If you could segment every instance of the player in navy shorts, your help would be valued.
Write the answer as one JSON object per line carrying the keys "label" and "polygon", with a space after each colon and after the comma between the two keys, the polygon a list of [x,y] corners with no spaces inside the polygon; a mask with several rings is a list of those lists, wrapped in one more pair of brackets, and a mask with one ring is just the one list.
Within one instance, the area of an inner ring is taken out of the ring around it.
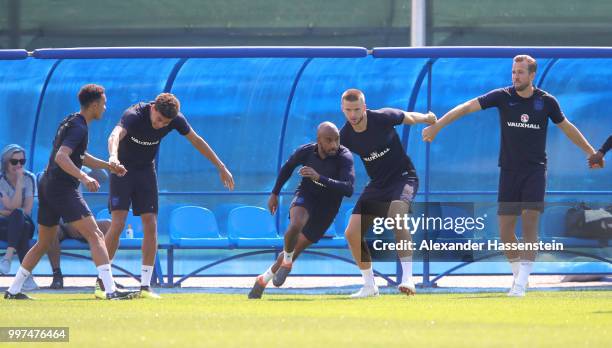
{"label": "player in navy shorts", "polygon": [[[414,166],[405,151],[394,127],[402,124],[411,125],[422,123],[432,124],[437,120],[433,113],[424,114],[389,108],[374,110],[366,109],[364,93],[356,89],[349,89],[343,93],[341,100],[343,112],[347,121],[340,132],[341,144],[361,157],[370,180],[356,204],[350,219],[345,234],[354,259],[362,273],[364,285],[352,298],[378,296],[378,289],[375,283],[370,254],[364,239],[365,232],[369,229],[371,216],[397,217],[407,214],[418,188],[418,180]],[[398,288],[402,292],[409,295],[417,293],[412,278],[412,250],[397,251],[402,265],[402,280]],[[396,241],[411,241],[411,235],[406,229],[394,229]]]}
{"label": "player in navy shorts", "polygon": [[123,166],[110,164],[94,157],[86,152],[88,144],[88,125],[91,121],[101,119],[106,107],[106,97],[102,86],[90,84],[82,87],[78,95],[81,108],[79,112],[70,115],[61,122],[56,133],[49,161],[38,187],[39,197],[38,227],[39,235],[37,242],[26,255],[17,273],[11,286],[5,294],[5,299],[30,299],[27,295],[21,293],[22,284],[56,238],[60,219],[74,227],[89,243],[93,260],[98,270],[98,276],[104,284],[106,290],[103,298],[114,300],[133,298],[136,293],[116,290],[112,276],[109,258],[104,242],[104,238],[78,188],[81,182],[89,191],[94,192],[99,189],[99,183],[81,170],[83,164],[91,168],[108,169],[118,175],[124,175],[126,170]]}
{"label": "player in navy shorts", "polygon": [[[589,156],[595,154],[594,149],[575,126],[564,116],[555,97],[533,85],[537,67],[536,60],[528,55],[519,55],[513,58],[512,73],[512,86],[497,89],[455,107],[435,124],[423,130],[423,140],[432,142],[442,128],[464,115],[494,106],[499,109],[501,132],[501,142],[499,160],[500,173],[498,194],[500,237],[503,243],[519,243],[514,229],[519,215],[522,219],[522,234],[524,243],[534,243],[538,241],[538,230],[539,216],[543,210],[546,185],[546,136],[549,119],[559,127],[568,138]],[[505,254],[511,264],[514,280],[508,296],[524,296],[536,254],[532,249],[521,253],[517,250],[508,250]]]}
{"label": "player in navy shorts", "polygon": [[[119,237],[124,228],[130,205],[135,216],[141,216],[144,235],[142,247],[141,298],[160,298],[150,290],[150,284],[157,247],[157,230],[158,192],[155,160],[162,139],[174,129],[182,135],[204,156],[213,163],[218,170],[222,183],[232,191],[234,187],[234,181],[230,172],[207,143],[193,130],[180,110],[179,100],[171,93],[162,93],[156,97],[155,101],[137,103],[126,110],[108,140],[109,156],[109,163],[114,166],[124,165],[128,172],[125,176],[111,175],[109,205],[112,220],[111,227],[105,238],[107,249],[112,260],[119,245]],[[101,285],[98,280],[97,286]]]}
{"label": "player in navy shorts", "polygon": [[353,194],[354,174],[353,158],[349,150],[339,144],[339,133],[337,128],[332,122],[324,122],[319,125],[317,132],[317,142],[300,146],[282,167],[269,199],[268,207],[272,215],[276,213],[278,205],[278,196],[283,186],[290,177],[296,167],[301,166],[299,173],[302,177],[300,184],[296,190],[290,209],[290,223],[284,236],[284,251],[279,256],[274,264],[264,273],[258,276],[248,298],[260,298],[268,282],[272,279],[275,286],[281,286],[291,270],[293,263],[304,249],[320,240],[334,220],[338,212],[343,196],[349,197]]}

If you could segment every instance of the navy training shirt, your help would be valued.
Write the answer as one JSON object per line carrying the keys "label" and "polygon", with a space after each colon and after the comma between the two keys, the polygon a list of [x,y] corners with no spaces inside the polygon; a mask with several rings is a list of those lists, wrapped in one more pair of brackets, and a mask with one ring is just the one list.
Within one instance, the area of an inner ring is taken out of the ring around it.
{"label": "navy training shirt", "polygon": [[125,111],[118,124],[120,126],[126,130],[127,134],[119,143],[118,156],[119,161],[127,168],[144,169],[153,166],[159,147],[162,138],[175,129],[184,136],[190,132],[191,128],[185,117],[180,113],[165,127],[158,129],[153,128],[150,117],[152,103],[148,103],[140,102],[130,107]]}
{"label": "navy training shirt", "polygon": [[602,146],[599,151],[605,154],[612,148],[612,135],[610,136],[609,136],[605,143]]}
{"label": "navy training shirt", "polygon": [[341,144],[360,156],[363,162],[370,180],[368,186],[383,188],[402,177],[417,179],[416,171],[411,160],[404,150],[398,135],[394,127],[401,124],[404,119],[404,112],[398,109],[385,108],[377,110],[366,110],[367,116],[367,126],[364,132],[355,132],[350,123],[346,122],[340,132],[340,138]]}
{"label": "navy training shirt", "polygon": [[498,165],[503,169],[518,170],[523,170],[546,166],[547,159],[546,152],[546,140],[548,121],[549,117],[556,124],[562,122],[565,118],[556,99],[551,95],[541,89],[535,88],[532,97],[524,98],[518,95],[514,87],[506,87],[493,90],[478,98],[481,108],[486,109],[492,107],[498,107],[501,127],[501,141]]}
{"label": "navy training shirt", "polygon": [[278,196],[282,187],[287,181],[296,167],[301,165],[313,168],[320,176],[319,181],[315,181],[308,178],[303,178],[295,192],[302,192],[316,198],[321,199],[318,203],[323,204],[330,203],[339,204],[343,196],[351,197],[353,191],[353,187],[355,178],[354,165],[351,152],[342,145],[335,156],[328,156],[323,160],[318,153],[318,146],[315,142],[299,146],[282,167],[272,192]]}
{"label": "navy training shirt", "polygon": [[53,148],[46,170],[49,180],[59,184],[66,184],[71,187],[76,189],[79,185],[79,180],[64,171],[55,161],[56,154],[61,146],[66,146],[72,150],[70,157],[75,166],[81,169],[88,144],[88,126],[84,116],[78,113],[74,113],[66,117],[60,124],[57,130],[53,143]]}

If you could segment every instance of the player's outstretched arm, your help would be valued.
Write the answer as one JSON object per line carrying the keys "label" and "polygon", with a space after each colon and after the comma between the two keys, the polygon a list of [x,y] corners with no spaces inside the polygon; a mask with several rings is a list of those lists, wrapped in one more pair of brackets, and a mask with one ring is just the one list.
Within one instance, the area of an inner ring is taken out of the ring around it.
{"label": "player's outstretched arm", "polygon": [[73,151],[69,146],[62,145],[57,152],[54,160],[63,171],[72,176],[76,178],[84,185],[85,185],[90,192],[94,192],[98,191],[99,187],[99,183],[94,179],[90,177],[79,169],[70,158]]}
{"label": "player's outstretched arm", "polygon": [[586,139],[583,135],[571,122],[565,119],[563,121],[557,124],[557,125],[570,140],[581,149],[585,152],[588,157],[593,156],[596,152],[589,142]]}
{"label": "player's outstretched arm", "polygon": [[478,99],[473,99],[457,106],[445,114],[442,118],[438,119],[435,123],[423,129],[422,134],[423,140],[428,142],[432,142],[435,138],[437,134],[441,129],[463,116],[480,110],[482,109]]}
{"label": "player's outstretched arm", "polygon": [[126,129],[120,126],[116,126],[113,130],[111,134],[108,139],[109,163],[111,167],[115,168],[121,165],[118,158],[118,150],[120,141],[127,135]]}
{"label": "player's outstretched arm", "polygon": [[86,152],[83,160],[83,164],[93,169],[106,169],[120,176],[126,175],[127,171],[124,166],[120,164],[112,165],[108,162],[102,160]]}
{"label": "player's outstretched arm", "polygon": [[293,153],[290,157],[283,165],[280,170],[268,201],[268,208],[273,216],[277,210],[278,206],[278,197],[282,188],[291,176],[296,167],[302,163],[302,157],[304,153],[303,149],[300,148]]}
{"label": "player's outstretched arm", "polygon": [[412,125],[420,123],[427,124],[434,124],[437,120],[436,115],[431,111],[426,114],[421,113],[417,112],[408,112],[404,111],[404,117],[403,124]]}
{"label": "player's outstretched arm", "polygon": [[192,128],[189,133],[185,136],[196,149],[210,161],[218,169],[221,180],[225,187],[231,190],[235,189],[234,188],[234,180],[232,175],[225,165],[218,157],[216,154],[203,138],[198,135]]}

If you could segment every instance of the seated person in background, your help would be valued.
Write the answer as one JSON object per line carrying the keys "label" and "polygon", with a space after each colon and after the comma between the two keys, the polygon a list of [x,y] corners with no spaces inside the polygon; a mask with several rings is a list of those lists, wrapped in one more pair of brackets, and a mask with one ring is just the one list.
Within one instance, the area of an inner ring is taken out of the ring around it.
{"label": "seated person in background", "polygon": [[[82,242],[87,243],[86,239],[73,227],[71,225],[62,223],[59,226],[57,238],[49,247],[47,254],[53,273],[53,279],[50,288],[53,289],[63,289],[63,277],[60,266],[61,242],[66,239],[74,239]],[[99,220],[95,220],[101,232],[106,235],[110,227],[111,220],[107,219],[103,219]],[[121,286],[116,286],[119,288],[124,288]]]}
{"label": "seated person in background", "polygon": [[[34,175],[24,169],[26,161],[25,151],[20,145],[12,144],[4,148],[1,155],[0,190],[0,240],[6,241],[8,245],[5,255],[0,260],[0,274],[9,274],[13,257],[16,252],[20,262],[30,249],[30,241],[33,236],[35,226],[31,218],[35,188],[36,188]],[[24,289],[31,290],[38,288],[31,274],[24,283]]]}

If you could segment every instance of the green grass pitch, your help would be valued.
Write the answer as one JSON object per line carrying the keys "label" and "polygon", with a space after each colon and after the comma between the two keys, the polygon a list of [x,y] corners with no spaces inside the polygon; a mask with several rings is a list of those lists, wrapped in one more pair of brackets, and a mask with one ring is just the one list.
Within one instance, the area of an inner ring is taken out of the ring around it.
{"label": "green grass pitch", "polygon": [[[37,294],[37,301],[3,301],[0,307],[4,326],[68,326],[70,330],[70,345],[82,347],[167,347],[171,346],[190,347],[267,347],[271,346],[320,348],[325,347],[487,347],[500,346],[528,348],[541,346],[560,347],[610,347],[612,340],[612,291],[565,291],[561,292],[531,292],[524,298],[509,298],[500,293],[462,294],[422,294],[409,298],[399,295],[384,295],[378,298],[350,300],[345,296],[329,295],[265,295],[263,300],[247,300],[245,295],[193,294],[165,294],[162,300],[103,301],[91,299],[93,295],[71,294]],[[13,343],[18,347],[50,345],[66,346],[66,343]]]}

